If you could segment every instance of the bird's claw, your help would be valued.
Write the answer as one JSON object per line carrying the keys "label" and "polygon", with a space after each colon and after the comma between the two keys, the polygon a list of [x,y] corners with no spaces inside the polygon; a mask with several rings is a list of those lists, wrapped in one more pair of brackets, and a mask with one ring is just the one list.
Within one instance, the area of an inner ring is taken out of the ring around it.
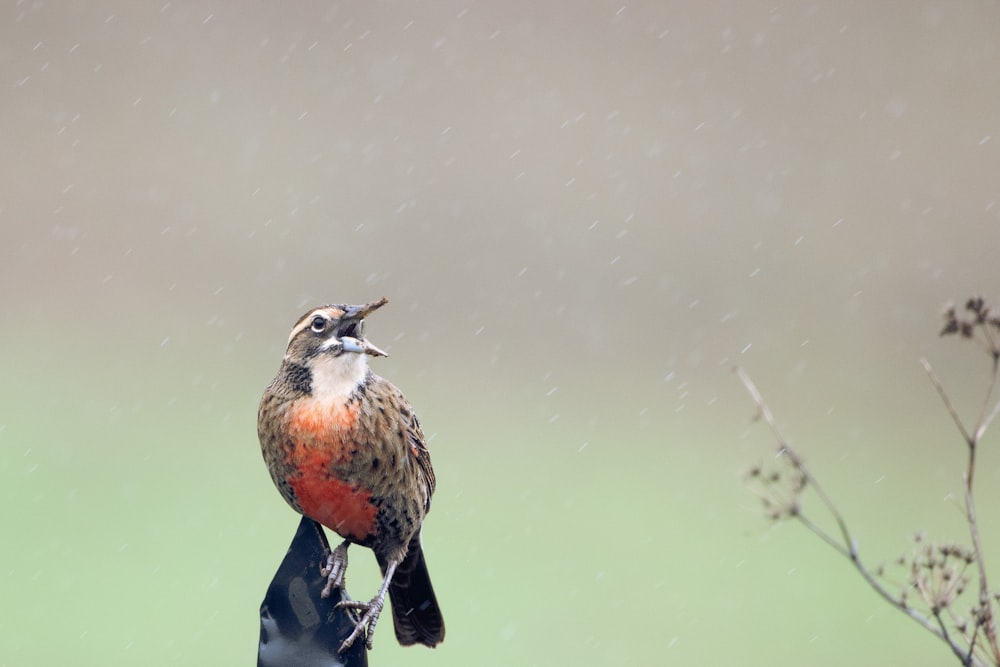
{"label": "bird's claw", "polygon": [[347,564],[347,544],[346,540],[333,550],[329,555],[325,566],[320,569],[321,575],[327,578],[327,582],[320,594],[322,598],[328,598],[334,588],[343,588]]}
{"label": "bird's claw", "polygon": [[362,633],[366,636],[365,644],[368,650],[372,650],[374,630],[384,605],[384,599],[378,596],[369,602],[347,600],[339,602],[336,607],[363,612],[361,620],[357,622],[353,631],[343,642],[338,650],[342,653],[347,650]]}

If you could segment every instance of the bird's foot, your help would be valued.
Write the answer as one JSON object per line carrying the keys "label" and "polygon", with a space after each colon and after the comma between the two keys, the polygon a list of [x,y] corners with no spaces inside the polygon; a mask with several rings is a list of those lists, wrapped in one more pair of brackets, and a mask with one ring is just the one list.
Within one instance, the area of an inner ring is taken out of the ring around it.
{"label": "bird's foot", "polygon": [[327,577],[327,582],[321,593],[321,598],[328,598],[334,588],[343,588],[344,581],[348,559],[347,554],[348,541],[344,541],[332,551],[329,555],[325,566],[321,568],[321,575]]}
{"label": "bird's foot", "polygon": [[366,638],[365,642],[367,649],[371,650],[374,630],[384,605],[384,594],[377,596],[368,602],[349,600],[339,602],[336,607],[362,612],[361,620],[357,622],[353,631],[343,642],[338,651],[343,652],[349,648],[357,638],[365,634]]}

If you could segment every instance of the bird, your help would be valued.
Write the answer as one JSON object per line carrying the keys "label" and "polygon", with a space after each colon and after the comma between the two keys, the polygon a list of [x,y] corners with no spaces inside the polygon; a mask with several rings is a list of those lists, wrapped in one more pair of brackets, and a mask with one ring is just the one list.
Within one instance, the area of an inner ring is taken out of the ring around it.
{"label": "bird", "polygon": [[432,648],[444,640],[444,622],[430,579],[421,540],[421,528],[429,509],[436,482],[426,442],[418,419],[401,390],[369,368],[368,358],[389,356],[364,337],[364,319],[387,302],[386,298],[361,305],[330,304],[311,309],[293,324],[279,371],[263,393],[258,412],[258,435],[264,459],[273,482],[288,504],[296,511],[335,532],[344,540],[330,553],[320,573],[327,578],[322,597],[343,586],[350,543],[372,549],[384,579],[371,601],[344,600],[336,606],[358,611],[360,619],[338,650],[342,653],[364,634],[367,648],[371,650],[374,631],[388,594],[397,639],[401,645],[422,644]]}

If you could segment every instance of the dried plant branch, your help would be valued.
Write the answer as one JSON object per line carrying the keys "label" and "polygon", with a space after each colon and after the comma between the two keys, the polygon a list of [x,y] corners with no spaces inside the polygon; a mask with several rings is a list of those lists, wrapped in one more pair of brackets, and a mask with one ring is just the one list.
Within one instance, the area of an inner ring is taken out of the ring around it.
{"label": "dried plant branch", "polygon": [[968,648],[963,665],[973,665],[973,654],[978,645],[977,640],[979,631],[981,626],[977,623],[973,625],[972,637],[968,641]]}
{"label": "dried plant branch", "polygon": [[769,426],[779,446],[778,455],[788,457],[794,468],[802,474],[836,522],[841,535],[842,542],[837,540],[805,515],[797,505],[793,511],[788,512],[788,516],[794,518],[852,563],[856,570],[880,597],[947,643],[957,655],[962,655],[964,651],[963,647],[953,641],[930,619],[916,609],[907,604],[904,598],[893,595],[861,560],[856,543],[845,520],[830,498],[822,489],[802,460],[781,433],[770,409],[752,380],[742,367],[735,367],[735,371],[756,403],[760,415]]}
{"label": "dried plant branch", "polygon": [[802,460],[782,435],[770,410],[757,388],[743,368],[736,366],[735,371],[754,400],[762,417],[768,425],[779,445],[779,454],[788,456],[796,470],[800,471],[809,485],[816,493],[836,521],[847,549],[847,557],[855,558],[854,541],[850,534],[846,523],[835,505],[806,467]]}
{"label": "dried plant branch", "polygon": [[967,432],[962,422],[944,388],[929,362],[924,357],[920,360],[932,383],[953,422],[959,430],[964,440],[969,446],[973,446],[974,440],[972,436]]}
{"label": "dried plant branch", "polygon": [[985,562],[979,533],[971,484],[968,480],[966,486],[966,502],[967,518],[973,543],[973,549],[979,573],[979,601],[981,613],[981,625],[989,643],[994,665],[1000,665],[1000,647],[998,649],[996,624],[987,577]]}
{"label": "dried plant branch", "polygon": [[[997,641],[996,623],[990,602],[989,587],[977,519],[973,491],[977,446],[980,437],[985,431],[985,425],[994,417],[983,414],[980,419],[980,423],[971,436],[958,416],[945,389],[928,361],[922,357],[921,362],[950,416],[966,442],[968,449],[967,469],[963,479],[965,490],[966,519],[968,523],[979,574],[980,606],[985,614],[982,625],[993,656],[994,664],[1000,664],[1000,648]],[[996,383],[996,364],[994,364],[987,395],[987,402],[992,394]]]}
{"label": "dried plant branch", "polygon": [[[790,467],[790,475],[754,468],[750,477],[760,485],[758,494],[773,520],[794,518],[848,561],[877,594],[944,642],[963,666],[970,667],[1000,666],[1000,645],[994,604],[1000,603],[1000,595],[990,589],[973,491],[978,447],[988,428],[1000,413],[1000,401],[994,402],[1000,378],[1000,317],[993,315],[982,298],[967,300],[962,317],[953,306],[947,310],[942,335],[956,334],[961,338],[977,340],[984,345],[992,360],[989,380],[974,429],[965,426],[942,383],[926,358],[920,360],[946,410],[966,444],[967,458],[963,480],[966,520],[972,546],[923,544],[912,557],[902,556],[896,561],[907,568],[907,584],[897,596],[883,583],[884,567],[874,572],[861,561],[857,544],[843,516],[797,452],[783,436],[771,411],[758,389],[744,369],[737,367],[735,371],[755,402],[760,417],[766,422],[778,445],[777,461]],[[837,526],[839,536],[830,533],[804,512],[802,497],[807,488],[812,489]],[[978,596],[971,610],[971,623],[955,613],[955,606],[967,589],[971,571],[975,571]],[[909,603],[907,592],[916,591],[917,607]]]}
{"label": "dried plant branch", "polygon": [[977,442],[982,438],[989,426],[1000,412],[1000,400],[994,406],[992,410],[982,421],[979,427],[975,432],[974,437]]}
{"label": "dried plant branch", "polygon": [[1000,339],[997,334],[1000,329],[1000,319],[993,317],[983,298],[973,298],[966,301],[965,310],[972,315],[961,318],[952,306],[945,313],[946,323],[941,335],[959,334],[963,338],[972,339],[980,336],[992,361],[986,390],[975,427],[970,432],[961,421],[939,379],[926,358],[921,361],[952,419],[966,442],[968,454],[966,472],[963,477],[967,521],[979,576],[979,601],[977,625],[982,627],[994,665],[1000,665],[1000,644],[998,644],[997,627],[982,546],[973,490],[975,475],[976,457],[979,443],[1000,409],[1000,401],[990,408],[1000,375]]}
{"label": "dried plant branch", "polygon": [[994,357],[988,388],[983,400],[977,425],[973,435],[973,440],[977,442],[983,435],[989,423],[1000,407],[1000,402],[993,409],[992,414],[986,415],[997,385],[998,371],[998,358]]}

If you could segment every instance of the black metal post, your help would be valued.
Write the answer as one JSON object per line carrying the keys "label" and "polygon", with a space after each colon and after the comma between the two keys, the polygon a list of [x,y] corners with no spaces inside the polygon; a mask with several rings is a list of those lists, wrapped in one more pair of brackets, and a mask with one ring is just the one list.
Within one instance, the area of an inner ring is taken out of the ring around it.
{"label": "black metal post", "polygon": [[339,601],[350,599],[345,591],[338,589],[327,599],[319,596],[327,581],[319,572],[331,550],[321,525],[303,516],[286,555],[272,581],[260,609],[260,639],[258,651],[258,667],[367,667],[367,654],[364,638],[360,638],[343,654],[338,653],[338,648],[354,629],[355,621],[349,611],[334,608]]}

